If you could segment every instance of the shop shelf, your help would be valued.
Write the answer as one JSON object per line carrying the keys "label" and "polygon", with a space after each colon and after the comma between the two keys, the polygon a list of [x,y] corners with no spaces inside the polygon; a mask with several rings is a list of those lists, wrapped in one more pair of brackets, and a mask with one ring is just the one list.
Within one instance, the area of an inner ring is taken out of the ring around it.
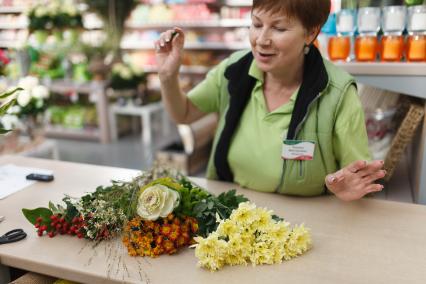
{"label": "shop shelf", "polygon": [[[181,66],[180,71],[178,71],[182,74],[199,74],[201,75],[207,73],[210,69],[210,67],[206,66]],[[144,72],[149,73],[156,73],[158,72],[158,68],[155,66],[144,66],[143,69]]]}
{"label": "shop shelf", "polygon": [[183,28],[221,28],[244,27],[249,27],[251,22],[249,19],[221,19],[221,20],[185,21],[160,22],[154,23],[150,23],[138,24],[130,23],[126,25],[127,28],[132,29],[165,29],[175,27],[175,26]]}
{"label": "shop shelf", "polygon": [[[231,43],[215,42],[195,42],[193,43],[186,43],[185,46],[186,49],[197,50],[239,50],[249,48],[249,44],[238,42]],[[121,48],[126,50],[143,49],[147,50],[154,49],[154,42],[124,42],[121,44]]]}
{"label": "shop shelf", "polygon": [[99,130],[100,129],[93,128],[95,129],[70,129],[59,126],[54,126],[50,125],[52,126],[47,126],[45,130],[48,137],[55,138],[75,139],[92,140],[100,140],[101,138],[101,134]]}
{"label": "shop shelf", "polygon": [[10,14],[15,13],[20,14],[18,13],[23,13],[26,9],[25,7],[15,6],[2,6],[4,7],[0,7],[0,14]]}

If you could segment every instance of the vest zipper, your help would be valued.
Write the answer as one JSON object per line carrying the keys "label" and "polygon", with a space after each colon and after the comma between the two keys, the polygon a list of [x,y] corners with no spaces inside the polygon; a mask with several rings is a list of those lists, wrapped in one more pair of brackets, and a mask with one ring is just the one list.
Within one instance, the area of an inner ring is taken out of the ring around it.
{"label": "vest zipper", "polygon": [[[301,121],[297,126],[295,132],[295,137],[294,135],[295,139],[301,128],[301,126],[305,121],[309,113],[311,107],[313,103],[317,101],[320,96],[320,92],[309,104],[305,115]],[[280,182],[276,188],[274,193],[278,193],[284,183],[284,179],[286,167],[286,160],[283,160],[283,166],[281,175]],[[302,170],[300,166],[300,169],[299,174],[301,174]]]}

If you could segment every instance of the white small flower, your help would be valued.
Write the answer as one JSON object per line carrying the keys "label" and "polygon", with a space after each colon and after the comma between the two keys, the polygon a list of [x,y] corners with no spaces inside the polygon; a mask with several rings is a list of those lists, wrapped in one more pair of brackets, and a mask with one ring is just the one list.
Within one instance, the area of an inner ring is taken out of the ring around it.
{"label": "white small flower", "polygon": [[19,121],[18,117],[14,115],[7,114],[2,117],[0,117],[0,124],[3,125],[4,129],[11,129],[19,125]]}
{"label": "white small flower", "polygon": [[22,88],[27,91],[31,91],[32,89],[38,85],[39,85],[39,81],[38,78],[31,76],[26,76],[28,77],[21,78],[19,81],[18,86]]}
{"label": "white small flower", "polygon": [[21,107],[17,105],[15,105],[11,107],[7,110],[7,114],[15,115],[20,113],[21,109]]}
{"label": "white small flower", "polygon": [[172,213],[174,209],[179,205],[180,197],[179,193],[163,185],[158,184],[147,188],[141,193],[138,199],[137,210],[137,214],[144,219],[149,220],[155,220],[161,217],[167,217],[168,214]]}
{"label": "white small flower", "polygon": [[31,93],[34,98],[41,99],[47,99],[49,96],[49,91],[45,86],[41,85],[37,85],[32,89]]}
{"label": "white small flower", "polygon": [[20,91],[17,98],[17,103],[18,101],[19,106],[24,107],[28,105],[31,100],[31,95],[29,91],[23,90],[24,91]]}

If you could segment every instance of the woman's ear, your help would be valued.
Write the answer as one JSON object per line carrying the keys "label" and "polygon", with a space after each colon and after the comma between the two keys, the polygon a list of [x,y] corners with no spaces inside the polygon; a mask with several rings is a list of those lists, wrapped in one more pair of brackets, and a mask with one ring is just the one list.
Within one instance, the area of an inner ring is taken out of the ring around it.
{"label": "woman's ear", "polygon": [[306,45],[308,45],[312,44],[318,35],[320,31],[321,26],[318,26],[306,31],[305,41]]}

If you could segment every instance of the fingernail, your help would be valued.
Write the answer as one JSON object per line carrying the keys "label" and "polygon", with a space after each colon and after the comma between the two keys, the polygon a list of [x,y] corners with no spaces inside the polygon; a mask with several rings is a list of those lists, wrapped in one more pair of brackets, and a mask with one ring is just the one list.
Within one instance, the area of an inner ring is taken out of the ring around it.
{"label": "fingernail", "polygon": [[162,41],[160,44],[161,47],[164,47],[164,43]]}
{"label": "fingernail", "polygon": [[328,179],[330,183],[332,183],[337,179],[333,176],[330,176]]}
{"label": "fingernail", "polygon": [[167,37],[166,42],[169,42],[170,40],[170,38],[168,38]]}

